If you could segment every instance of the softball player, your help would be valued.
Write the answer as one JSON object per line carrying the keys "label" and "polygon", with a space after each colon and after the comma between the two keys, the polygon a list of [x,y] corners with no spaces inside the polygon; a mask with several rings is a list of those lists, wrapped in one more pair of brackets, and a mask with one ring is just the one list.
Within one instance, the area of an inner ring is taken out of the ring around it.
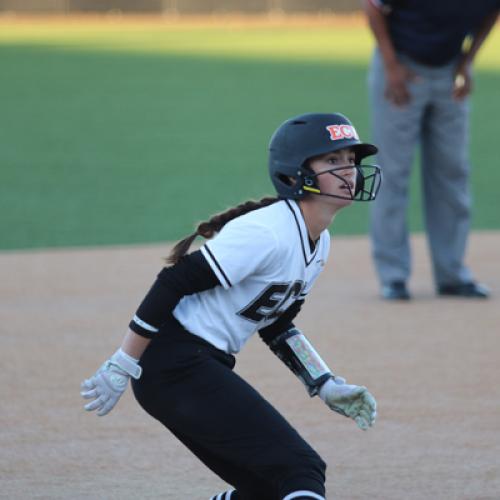
{"label": "softball player", "polygon": [[[200,224],[195,232],[177,244],[169,258],[171,266],[163,268],[134,316],[121,346],[92,377],[82,383],[82,397],[93,400],[84,408],[104,416],[114,407],[131,377],[135,397],[144,410],[161,422],[201,460],[235,489],[216,495],[213,499],[289,500],[325,498],[325,463],[275,408],[244,380],[234,373],[235,355],[255,332],[304,384],[310,396],[318,395],[332,410],[353,419],[363,431],[374,424],[377,404],[365,387],[349,384],[333,373],[293,321],[328,257],[330,238],[327,228],[338,211],[354,201],[374,200],[380,184],[380,169],[376,166],[360,165],[361,159],[377,152],[376,146],[361,143],[354,127],[345,116],[335,113],[301,115],[282,123],[270,141],[269,172],[279,197],[241,204]],[[209,240],[200,249],[188,254],[190,245],[199,234]]]}

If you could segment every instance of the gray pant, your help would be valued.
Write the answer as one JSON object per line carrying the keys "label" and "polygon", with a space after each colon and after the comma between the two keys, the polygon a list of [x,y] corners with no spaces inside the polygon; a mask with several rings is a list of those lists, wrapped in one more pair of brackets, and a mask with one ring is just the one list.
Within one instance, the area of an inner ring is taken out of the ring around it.
{"label": "gray pant", "polygon": [[409,84],[411,102],[404,107],[396,107],[384,97],[385,83],[384,67],[379,51],[375,50],[369,74],[369,86],[372,114],[372,129],[373,141],[379,148],[378,161],[383,171],[383,183],[377,198],[371,205],[371,234],[374,263],[381,283],[386,284],[392,281],[407,281],[411,272],[411,258],[407,217],[410,175],[416,146],[420,146],[424,218],[436,284],[455,284],[471,280],[470,272],[463,263],[469,229],[470,211],[468,143],[469,104],[467,100],[459,102],[452,99],[452,92],[454,63],[439,68],[422,66],[401,55],[400,59],[418,75],[418,80]]}

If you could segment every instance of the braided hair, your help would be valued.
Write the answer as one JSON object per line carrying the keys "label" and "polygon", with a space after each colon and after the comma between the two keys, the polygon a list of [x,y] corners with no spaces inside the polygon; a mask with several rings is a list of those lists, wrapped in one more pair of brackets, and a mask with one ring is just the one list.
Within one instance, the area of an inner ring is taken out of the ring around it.
{"label": "braided hair", "polygon": [[187,253],[191,245],[198,235],[207,239],[211,238],[222,229],[224,225],[233,219],[247,213],[267,206],[280,200],[276,197],[265,197],[257,201],[249,200],[225,211],[214,215],[207,221],[199,223],[195,231],[180,241],[175,245],[167,259],[167,263],[174,264],[178,262],[180,258]]}

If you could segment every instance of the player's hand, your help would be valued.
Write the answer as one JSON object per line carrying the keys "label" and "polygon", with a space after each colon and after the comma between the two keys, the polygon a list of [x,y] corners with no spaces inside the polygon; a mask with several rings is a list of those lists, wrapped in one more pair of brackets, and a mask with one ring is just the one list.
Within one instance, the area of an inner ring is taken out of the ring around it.
{"label": "player's hand", "polygon": [[110,412],[116,404],[125,390],[131,376],[137,379],[140,377],[142,370],[138,363],[138,361],[119,349],[110,359],[106,361],[92,377],[83,381],[81,385],[81,396],[85,399],[91,399],[94,400],[84,406],[85,410],[90,411],[97,410],[97,416],[103,416]]}
{"label": "player's hand", "polygon": [[330,379],[320,388],[319,395],[324,402],[334,411],[350,418],[352,418],[360,429],[366,430],[375,423],[376,415],[376,402],[374,398],[365,387],[361,386],[346,384],[340,384],[332,379]]}

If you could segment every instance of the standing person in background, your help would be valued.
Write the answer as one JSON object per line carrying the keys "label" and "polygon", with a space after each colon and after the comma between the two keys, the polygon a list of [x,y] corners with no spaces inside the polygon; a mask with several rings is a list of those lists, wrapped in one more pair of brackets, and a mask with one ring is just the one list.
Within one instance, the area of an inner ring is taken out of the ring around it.
{"label": "standing person in background", "polygon": [[[102,416],[114,407],[132,376],[134,395],[144,410],[162,423],[202,461],[235,489],[212,498],[228,500],[320,500],[325,498],[325,463],[276,409],[234,371],[235,355],[256,331],[271,349],[305,385],[310,396],[318,395],[332,410],[351,418],[364,431],[374,424],[376,413],[375,400],[365,387],[347,384],[342,378],[334,375],[293,321],[328,257],[330,242],[328,227],[339,210],[356,200],[369,201],[375,198],[380,182],[380,169],[376,166],[359,165],[362,159],[377,152],[374,145],[361,143],[352,124],[341,113],[302,115],[282,123],[271,139],[268,171],[279,196],[241,204],[200,224],[195,232],[177,243],[169,259],[171,266],[163,269],[134,316],[120,349],[89,379],[82,383],[82,397],[93,400],[84,407]],[[188,254],[190,245],[199,234],[210,239],[198,250]]]}
{"label": "standing person in background", "polygon": [[365,0],[365,11],[377,44],[372,61],[369,77],[373,138],[379,149],[378,160],[384,167],[384,186],[371,211],[371,234],[373,258],[381,285],[382,297],[391,300],[406,300],[410,298],[407,284],[411,271],[411,262],[407,216],[410,172],[416,147],[420,146],[424,214],[437,295],[487,298],[490,290],[475,281],[464,260],[470,222],[469,166],[468,153],[469,121],[469,97],[472,87],[472,62],[496,21],[500,6],[500,0],[479,0],[475,2],[460,2],[448,0]]}

